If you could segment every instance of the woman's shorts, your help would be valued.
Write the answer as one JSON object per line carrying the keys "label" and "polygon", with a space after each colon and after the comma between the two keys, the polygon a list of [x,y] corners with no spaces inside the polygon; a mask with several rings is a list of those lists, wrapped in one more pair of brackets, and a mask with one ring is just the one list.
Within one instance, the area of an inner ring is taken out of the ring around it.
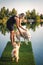
{"label": "woman's shorts", "polygon": [[14,30],[14,26],[7,26],[7,27],[9,31],[13,31]]}

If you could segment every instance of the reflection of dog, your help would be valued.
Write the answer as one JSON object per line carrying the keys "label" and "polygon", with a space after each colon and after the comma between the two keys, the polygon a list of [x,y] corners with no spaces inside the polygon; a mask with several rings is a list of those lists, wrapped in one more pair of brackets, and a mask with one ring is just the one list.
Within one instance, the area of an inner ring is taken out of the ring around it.
{"label": "reflection of dog", "polygon": [[27,31],[29,30],[23,32],[24,41],[25,39],[29,41],[29,40],[31,37],[30,33]]}
{"label": "reflection of dog", "polygon": [[13,61],[15,56],[16,62],[18,62],[19,58],[19,53],[20,43],[16,43],[14,49],[13,48],[11,55],[12,55],[12,59]]}
{"label": "reflection of dog", "polygon": [[18,38],[20,41],[20,37],[23,37],[24,39],[25,41],[25,39],[28,40],[32,37],[31,36],[29,32],[28,33],[28,29],[27,31],[21,31],[21,36],[18,30],[16,33],[17,40]]}

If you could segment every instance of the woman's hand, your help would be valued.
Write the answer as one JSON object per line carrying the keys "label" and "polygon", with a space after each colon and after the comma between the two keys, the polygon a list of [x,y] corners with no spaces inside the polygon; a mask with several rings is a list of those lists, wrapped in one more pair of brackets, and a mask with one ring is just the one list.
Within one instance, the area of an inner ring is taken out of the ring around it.
{"label": "woman's hand", "polygon": [[19,25],[19,27],[25,31],[27,31],[27,30],[23,28],[23,27]]}

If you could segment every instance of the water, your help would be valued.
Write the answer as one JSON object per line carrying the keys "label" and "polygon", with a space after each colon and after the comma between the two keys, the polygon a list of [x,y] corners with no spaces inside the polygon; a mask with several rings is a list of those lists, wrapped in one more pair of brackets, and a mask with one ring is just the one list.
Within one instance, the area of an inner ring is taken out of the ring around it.
{"label": "water", "polygon": [[[33,51],[36,64],[37,65],[43,65],[43,27],[39,26],[40,27],[36,28],[36,31],[34,31],[30,29],[29,32],[31,33],[32,39],[31,37],[32,47]],[[1,56],[1,55],[7,43],[10,39],[10,34],[8,33],[6,33],[5,37],[3,34],[2,35],[0,31],[0,58]]]}
{"label": "water", "polygon": [[38,26],[40,27],[36,28],[36,31],[34,33],[31,29],[30,32],[32,36],[31,43],[32,41],[32,46],[33,50],[36,63],[36,65],[43,65],[43,27]]}
{"label": "water", "polygon": [[9,33],[6,33],[6,35],[3,35],[0,31],[0,58],[1,56],[3,51],[6,46],[7,42],[10,40],[9,35],[10,37]]}

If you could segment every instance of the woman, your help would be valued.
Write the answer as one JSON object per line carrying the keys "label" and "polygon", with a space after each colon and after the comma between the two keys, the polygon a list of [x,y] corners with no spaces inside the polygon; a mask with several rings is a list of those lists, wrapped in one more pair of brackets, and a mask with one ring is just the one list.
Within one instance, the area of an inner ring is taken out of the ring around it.
{"label": "woman", "polygon": [[15,24],[21,35],[22,35],[22,34],[19,28],[21,28],[26,31],[21,25],[22,20],[24,20],[24,13],[22,13],[18,16],[14,15],[15,16],[10,17],[7,22],[7,27],[10,32],[10,37],[13,48],[14,46],[14,32],[15,34],[14,28],[14,24]]}

